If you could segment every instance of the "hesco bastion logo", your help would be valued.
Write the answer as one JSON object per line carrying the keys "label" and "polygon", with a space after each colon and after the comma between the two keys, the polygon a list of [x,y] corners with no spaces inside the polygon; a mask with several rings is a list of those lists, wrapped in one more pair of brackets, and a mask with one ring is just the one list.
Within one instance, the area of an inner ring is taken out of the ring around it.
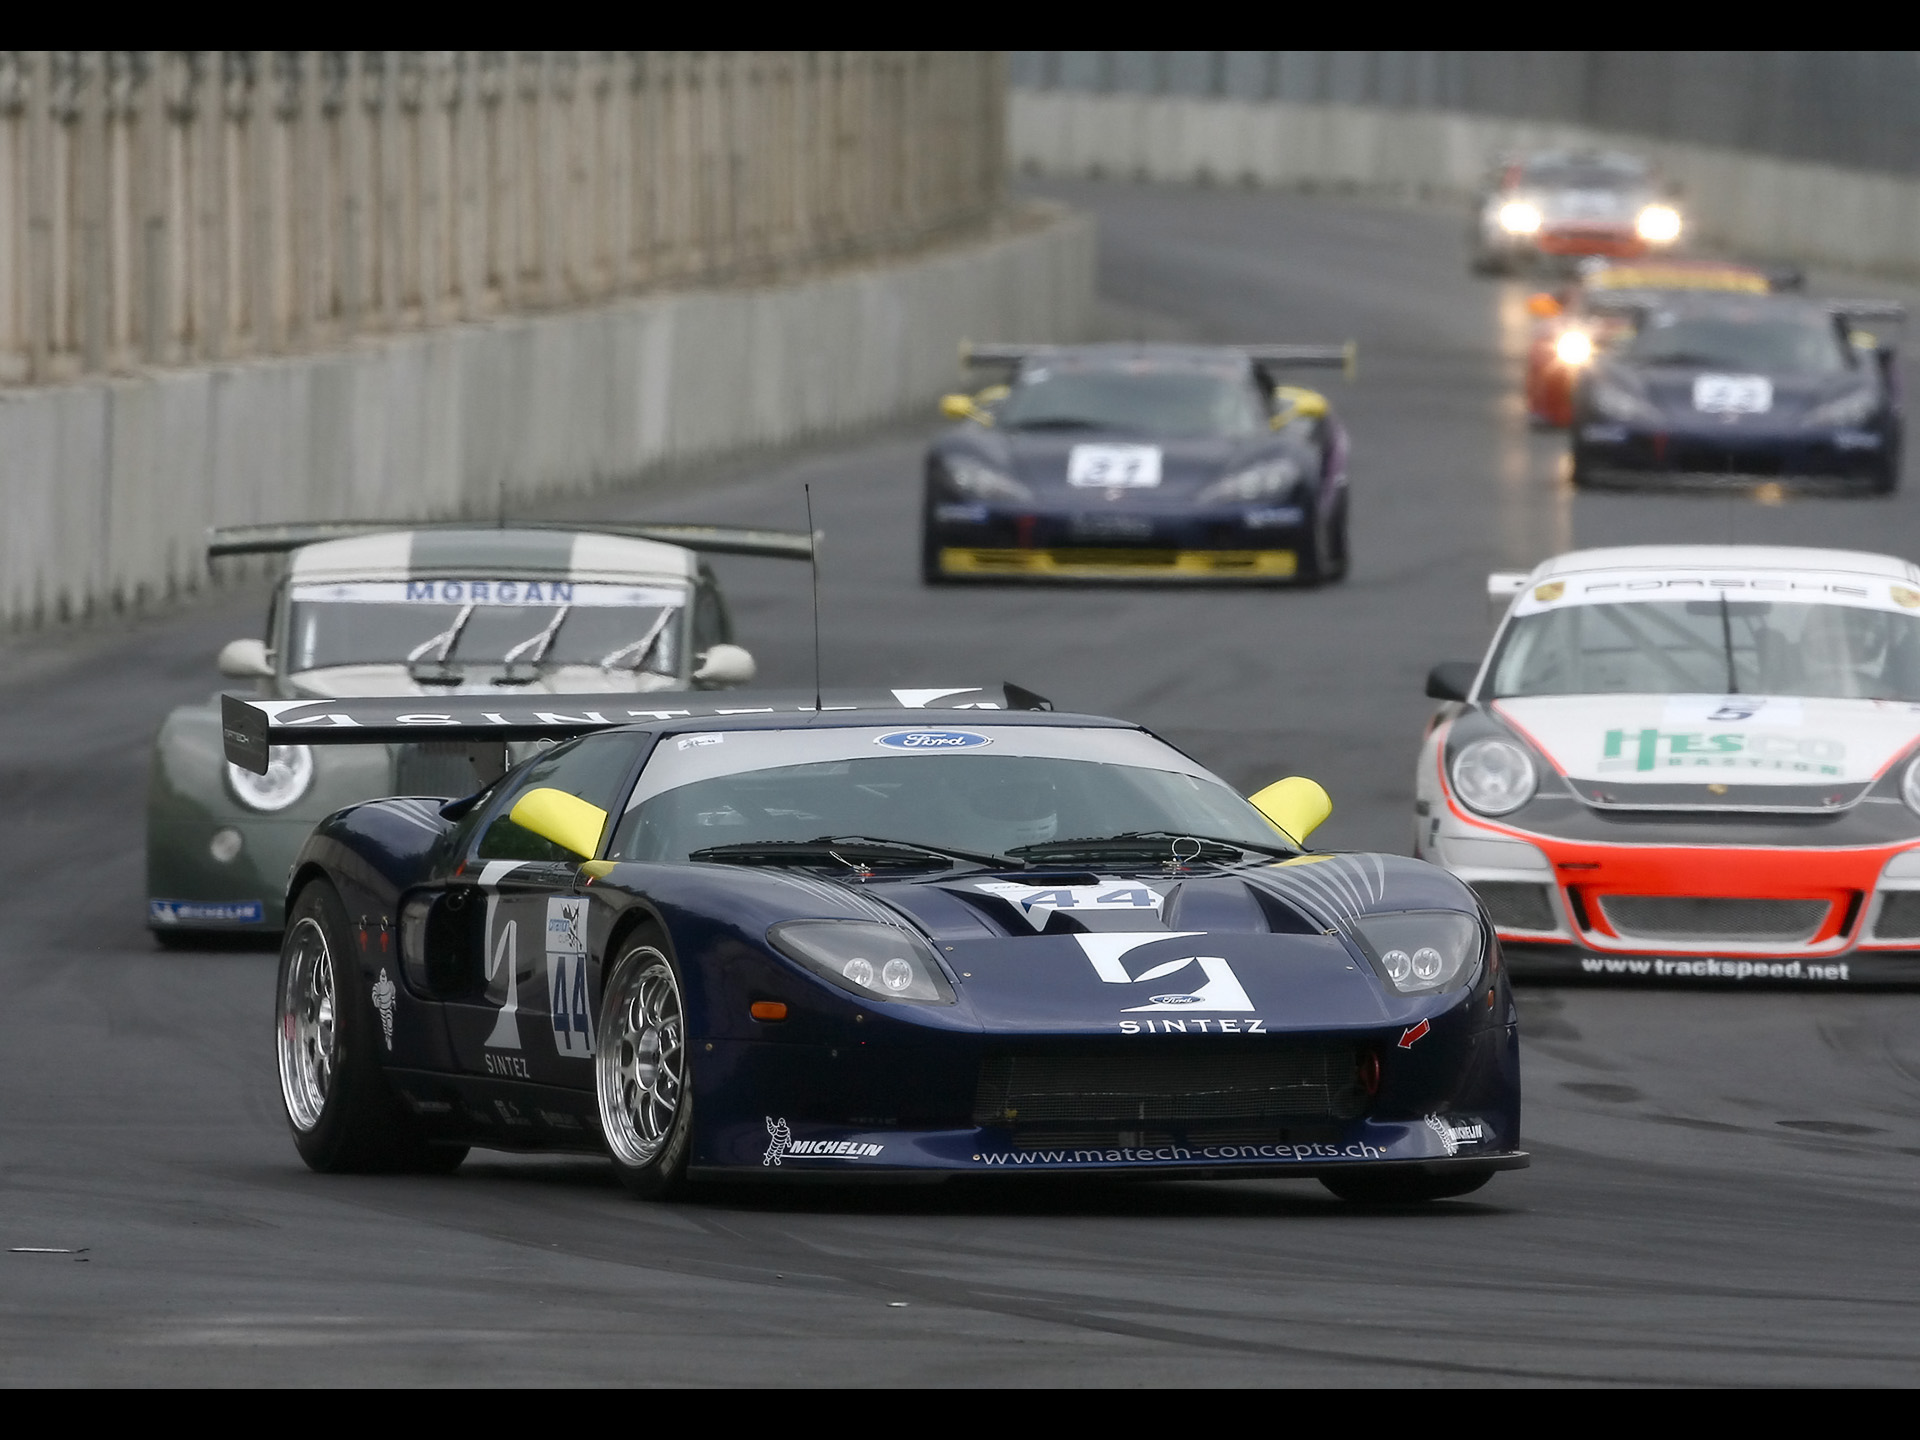
{"label": "hesco bastion logo", "polygon": [[1823,737],[1805,737],[1777,732],[1705,732],[1671,731],[1649,727],[1635,730],[1615,728],[1605,732],[1599,772],[1645,772],[1675,768],[1712,767],[1830,776],[1839,775],[1846,751],[1841,741]]}
{"label": "hesco bastion logo", "polygon": [[911,730],[891,733],[877,737],[874,743],[891,749],[922,752],[949,751],[984,747],[993,743],[989,737],[970,732],[943,730]]}

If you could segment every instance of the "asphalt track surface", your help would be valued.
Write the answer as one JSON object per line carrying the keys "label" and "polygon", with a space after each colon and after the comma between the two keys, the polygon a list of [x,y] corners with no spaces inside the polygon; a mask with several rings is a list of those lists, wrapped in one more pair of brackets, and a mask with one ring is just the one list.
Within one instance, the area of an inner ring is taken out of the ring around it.
{"label": "asphalt track surface", "polygon": [[[257,626],[262,591],[244,586],[168,614],[16,638],[0,646],[0,896],[0,1244],[85,1252],[0,1255],[0,1379],[16,1383],[1037,1384],[1914,1383],[1920,1328],[1912,1278],[1920,1269],[1920,997],[1535,989],[1523,994],[1527,1140],[1536,1164],[1462,1201],[1374,1213],[1345,1209],[1311,1183],[1076,1185],[976,1190],[737,1190],[666,1206],[629,1201],[600,1163],[476,1155],[449,1179],[319,1177],[302,1169],[286,1136],[270,1062],[273,959],[261,953],[162,954],[142,930],[142,810],[147,744],[165,710],[211,690],[217,645]],[[828,535],[822,602],[828,683],[1024,683],[1068,706],[1145,720],[1246,787],[1298,771],[1324,780],[1338,804],[1325,844],[1404,850],[1425,668],[1484,645],[1483,573],[1579,544],[1690,538],[1828,543],[1920,554],[1920,491],[1883,501],[1572,497],[1559,478],[1560,439],[1528,433],[1515,393],[1523,288],[1469,279],[1454,214],[1274,193],[1090,185],[1058,192],[1101,214],[1107,325],[1117,335],[1232,341],[1359,339],[1363,376],[1335,393],[1355,435],[1352,578],[1320,591],[924,590],[915,579],[916,474],[928,426],[736,465],[672,485],[549,511],[800,524],[804,480]],[[719,566],[768,683],[808,682],[805,571],[774,561]]]}

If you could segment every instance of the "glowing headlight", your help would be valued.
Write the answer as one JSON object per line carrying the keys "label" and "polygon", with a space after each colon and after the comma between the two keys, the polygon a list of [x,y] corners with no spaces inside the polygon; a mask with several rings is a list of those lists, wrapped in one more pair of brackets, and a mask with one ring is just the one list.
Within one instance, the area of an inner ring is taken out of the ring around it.
{"label": "glowing headlight", "polygon": [[1196,498],[1202,503],[1249,502],[1268,498],[1291,488],[1300,477],[1300,466],[1293,459],[1279,458],[1250,468],[1224,478],[1204,488]]}
{"label": "glowing headlight", "polygon": [[1023,502],[1033,499],[1030,489],[1018,481],[980,462],[964,456],[951,456],[944,459],[942,463],[949,482],[955,490],[978,499]]}
{"label": "glowing headlight", "polygon": [[1537,773],[1532,760],[1523,748],[1512,741],[1499,738],[1486,738],[1467,744],[1456,757],[1451,772],[1455,793],[1472,809],[1485,815],[1502,815],[1519,808],[1532,798],[1537,786]]}
{"label": "glowing headlight", "polygon": [[794,921],[773,926],[767,936],[773,947],[830,983],[866,999],[941,1004],[955,1004],[955,995],[925,942],[907,930],[881,923],[860,921]]}
{"label": "glowing headlight", "polygon": [[1530,235],[1538,232],[1543,222],[1543,215],[1536,205],[1522,201],[1512,201],[1502,206],[1497,215],[1498,222],[1503,230],[1512,235]]}
{"label": "glowing headlight", "polygon": [[229,787],[236,799],[251,809],[266,812],[280,811],[297,802],[309,789],[313,778],[312,751],[304,745],[271,747],[267,772],[261,776],[228,762],[226,768]]}
{"label": "glowing headlight", "polygon": [[1556,357],[1563,364],[1572,367],[1584,366],[1593,358],[1594,344],[1588,332],[1578,329],[1570,329],[1561,333],[1556,339],[1554,348]]}
{"label": "glowing headlight", "polygon": [[1803,419],[1804,424],[1811,427],[1850,427],[1858,425],[1871,417],[1879,405],[1878,392],[1869,388],[1856,391],[1816,407],[1806,413]]}
{"label": "glowing headlight", "polygon": [[1401,993],[1435,993],[1470,983],[1476,975],[1484,941],[1479,924],[1472,917],[1457,912],[1435,911],[1368,915],[1352,923],[1356,941],[1379,972]]}
{"label": "glowing headlight", "polygon": [[1679,237],[1682,227],[1681,217],[1678,211],[1669,205],[1653,204],[1642,208],[1636,220],[1636,231],[1640,238],[1650,243],[1661,244],[1671,243]]}

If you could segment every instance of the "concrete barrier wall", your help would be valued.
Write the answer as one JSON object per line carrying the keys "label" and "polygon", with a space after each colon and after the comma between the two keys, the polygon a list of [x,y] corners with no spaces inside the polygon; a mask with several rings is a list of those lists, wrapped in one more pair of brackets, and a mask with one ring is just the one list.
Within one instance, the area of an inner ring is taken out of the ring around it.
{"label": "concrete barrier wall", "polygon": [[1683,204],[1696,239],[1762,258],[1837,266],[1907,278],[1920,275],[1920,181],[1693,144],[1653,140],[1550,122],[1506,119],[1435,110],[1016,89],[1011,100],[1009,143],[1016,166],[1031,173],[1290,186],[1328,185],[1438,199],[1470,196],[1501,152],[1567,144],[1608,145],[1647,155],[1684,188]]}
{"label": "concrete barrier wall", "polygon": [[57,618],[192,588],[205,580],[205,530],[214,524],[326,518],[413,518],[493,513],[501,502],[634,480],[659,467],[871,424],[919,408],[955,382],[961,338],[1078,339],[1091,323],[1095,259],[1092,221],[1052,209],[1027,214],[1000,237],[899,262],[774,287],[654,294],[581,311],[454,326],[366,343],[354,349],[0,393],[0,619],[16,623]]}

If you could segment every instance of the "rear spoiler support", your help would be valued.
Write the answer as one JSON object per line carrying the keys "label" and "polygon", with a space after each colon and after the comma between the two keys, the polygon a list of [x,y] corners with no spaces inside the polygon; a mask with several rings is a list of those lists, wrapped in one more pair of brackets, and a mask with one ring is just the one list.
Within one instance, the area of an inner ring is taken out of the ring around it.
{"label": "rear spoiler support", "polygon": [[[568,522],[515,520],[503,528],[601,534],[666,543],[697,552],[811,560],[823,534],[699,524],[658,524],[593,521]],[[480,520],[426,522],[344,520],[222,527],[209,530],[208,560],[243,555],[280,554],[324,541],[383,532],[488,528],[488,522]]]}

